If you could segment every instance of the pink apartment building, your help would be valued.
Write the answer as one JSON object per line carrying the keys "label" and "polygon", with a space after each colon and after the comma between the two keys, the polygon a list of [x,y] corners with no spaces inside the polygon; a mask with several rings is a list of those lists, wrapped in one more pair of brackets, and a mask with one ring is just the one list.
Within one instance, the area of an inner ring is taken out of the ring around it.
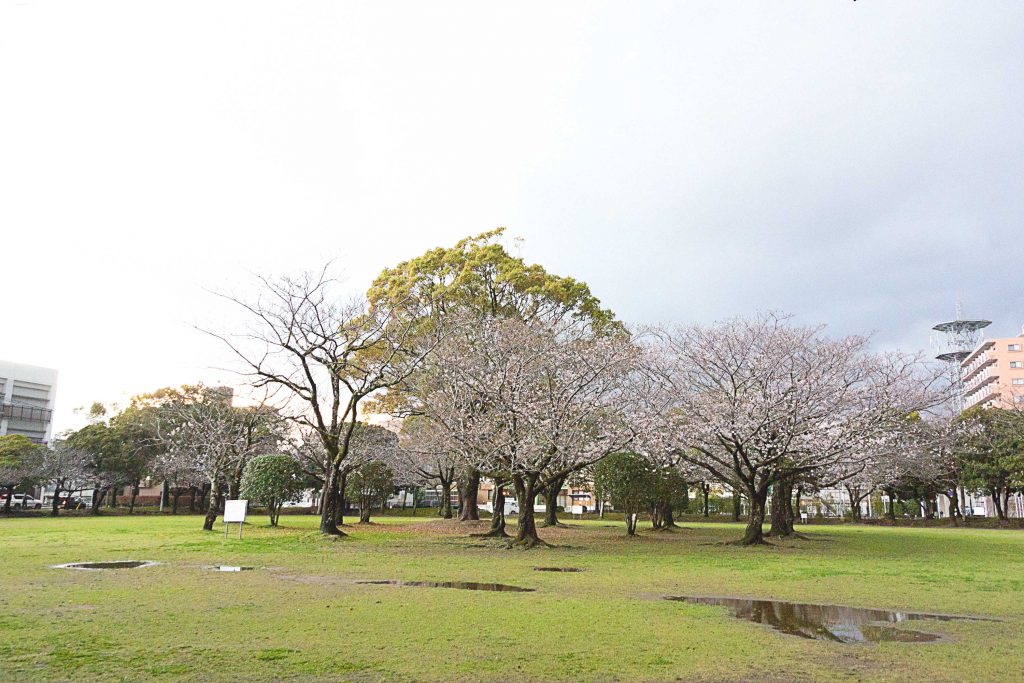
{"label": "pink apartment building", "polygon": [[1024,333],[1018,337],[986,339],[961,362],[961,375],[963,383],[964,409],[976,406],[1024,409]]}

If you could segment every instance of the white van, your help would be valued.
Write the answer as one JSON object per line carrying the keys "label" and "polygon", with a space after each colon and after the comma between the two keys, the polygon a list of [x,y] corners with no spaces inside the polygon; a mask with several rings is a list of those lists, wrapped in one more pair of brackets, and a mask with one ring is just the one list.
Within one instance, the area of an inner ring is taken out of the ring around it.
{"label": "white van", "polygon": [[[505,509],[504,513],[506,516],[513,515],[518,515],[519,511],[518,501],[514,498],[510,497],[505,497]],[[494,510],[494,501],[488,501],[483,507],[487,512],[493,514]]]}

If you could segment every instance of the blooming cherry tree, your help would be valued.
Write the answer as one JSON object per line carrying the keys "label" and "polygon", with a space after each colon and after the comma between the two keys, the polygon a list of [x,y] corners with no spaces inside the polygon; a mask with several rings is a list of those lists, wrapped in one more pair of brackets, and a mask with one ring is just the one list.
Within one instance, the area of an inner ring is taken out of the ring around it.
{"label": "blooming cherry tree", "polygon": [[607,454],[624,449],[635,436],[627,416],[628,390],[638,351],[624,334],[600,335],[571,322],[495,318],[462,328],[434,350],[415,392],[423,414],[439,426],[451,441],[456,455],[483,472],[500,473],[510,479],[519,503],[518,533],[513,544],[528,548],[539,544],[534,516],[534,500],[544,485],[596,462]]}
{"label": "blooming cherry tree", "polygon": [[941,403],[945,397],[939,385],[940,373],[928,369],[918,356],[869,352],[867,337],[853,336],[833,340],[823,335],[823,328],[796,326],[785,316],[769,313],[706,326],[664,328],[656,332],[649,365],[676,397],[670,412],[669,437],[682,457],[708,471],[715,478],[743,489],[751,505],[748,525],[741,544],[753,544],[763,542],[762,524],[767,510],[767,498],[772,485],[791,490],[796,480],[842,465],[863,452],[865,442],[906,428],[908,415]]}

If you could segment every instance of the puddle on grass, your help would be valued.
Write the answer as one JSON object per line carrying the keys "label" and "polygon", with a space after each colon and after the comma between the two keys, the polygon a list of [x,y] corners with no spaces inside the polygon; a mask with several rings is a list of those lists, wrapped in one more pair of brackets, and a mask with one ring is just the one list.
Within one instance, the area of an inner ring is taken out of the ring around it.
{"label": "puddle on grass", "polygon": [[570,567],[533,567],[533,571],[548,572],[555,572],[572,573],[576,573],[584,571],[582,568]]}
{"label": "puddle on grass", "polygon": [[768,625],[784,633],[810,639],[847,643],[910,642],[933,642],[943,640],[943,636],[934,633],[894,628],[887,625],[920,620],[953,621],[958,620],[990,621],[984,617],[957,616],[853,607],[838,605],[825,605],[736,598],[669,596],[668,600],[727,607],[736,618]]}
{"label": "puddle on grass", "polygon": [[252,566],[238,566],[222,565],[218,565],[211,568],[215,571],[224,572],[232,572],[249,571],[256,569]]}
{"label": "puddle on grass", "polygon": [[472,590],[508,592],[532,592],[536,589],[493,583],[450,581],[441,582],[427,581],[378,580],[362,580],[355,583],[373,585],[386,585],[416,587],[446,588]]}
{"label": "puddle on grass", "polygon": [[58,568],[84,569],[95,570],[122,569],[127,569],[143,567],[155,565],[157,562],[149,561],[111,561],[109,562],[85,562],[71,563],[54,566]]}

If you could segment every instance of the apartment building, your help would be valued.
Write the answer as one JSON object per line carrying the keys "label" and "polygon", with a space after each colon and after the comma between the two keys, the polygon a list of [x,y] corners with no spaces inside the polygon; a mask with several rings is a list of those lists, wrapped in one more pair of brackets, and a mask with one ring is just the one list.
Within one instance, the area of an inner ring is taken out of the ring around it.
{"label": "apartment building", "polygon": [[0,361],[0,436],[11,434],[21,434],[36,442],[49,444],[52,440],[53,432],[52,418],[57,384],[58,370],[47,368]]}
{"label": "apartment building", "polygon": [[963,384],[964,408],[969,408],[974,406],[1024,409],[1024,330],[1022,336],[1014,337],[986,339],[961,362],[961,376]]}

